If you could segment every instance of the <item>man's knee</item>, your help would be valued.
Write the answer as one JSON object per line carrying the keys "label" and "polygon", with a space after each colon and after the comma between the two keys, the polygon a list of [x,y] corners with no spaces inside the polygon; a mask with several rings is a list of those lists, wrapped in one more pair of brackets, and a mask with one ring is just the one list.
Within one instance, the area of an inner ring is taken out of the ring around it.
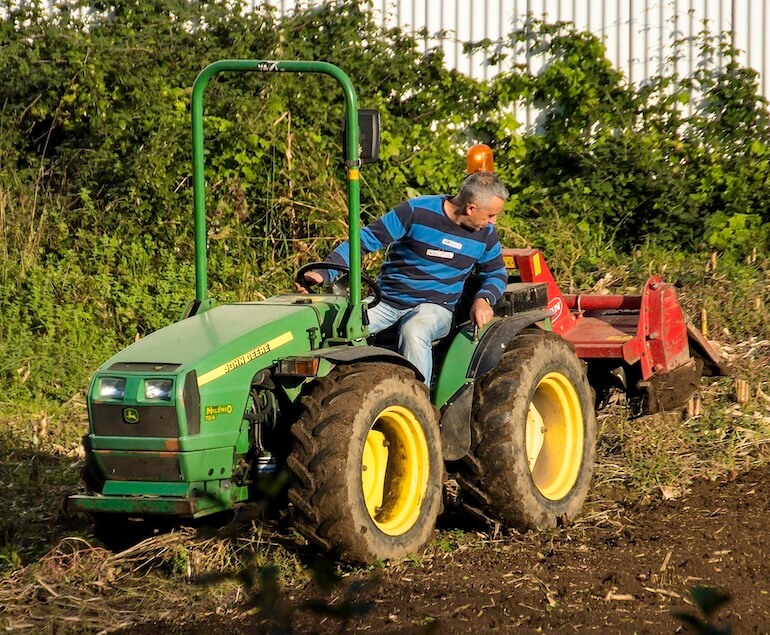
{"label": "man's knee", "polygon": [[452,313],[442,307],[434,305],[420,305],[402,321],[400,330],[402,338],[417,342],[427,343],[444,337],[449,331],[451,325]]}
{"label": "man's knee", "polygon": [[431,329],[431,324],[428,320],[420,319],[411,319],[400,326],[400,338],[404,341],[419,343],[430,344],[432,340]]}
{"label": "man's knee", "polygon": [[427,304],[419,306],[414,319],[419,322],[422,328],[426,328],[436,332],[443,332],[448,331],[452,321],[452,312],[444,307],[438,305]]}

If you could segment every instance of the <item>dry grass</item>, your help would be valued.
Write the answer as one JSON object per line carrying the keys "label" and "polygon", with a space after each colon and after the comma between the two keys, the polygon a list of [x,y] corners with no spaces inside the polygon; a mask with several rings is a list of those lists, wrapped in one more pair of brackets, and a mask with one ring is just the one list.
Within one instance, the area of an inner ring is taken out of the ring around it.
{"label": "dry grass", "polygon": [[289,587],[303,582],[306,577],[296,557],[278,545],[270,533],[255,526],[251,535],[202,538],[189,528],[150,538],[120,553],[112,553],[81,538],[65,538],[40,560],[17,570],[0,582],[0,622],[7,631],[24,630],[37,633],[107,632],[128,627],[140,621],[171,619],[180,622],[188,615],[198,618],[213,614],[224,615],[242,610],[244,599],[255,599],[259,592],[246,572],[255,572],[267,566],[278,566],[282,586]]}
{"label": "dry grass", "polygon": [[[751,339],[732,346],[721,346],[721,352],[734,368],[733,377],[704,379],[700,390],[701,414],[688,418],[685,410],[631,419],[624,407],[616,405],[599,414],[600,431],[599,456],[595,471],[595,481],[592,499],[597,504],[604,499],[656,497],[677,498],[687,490],[689,484],[698,479],[714,480],[733,477],[738,473],[770,463],[770,398],[765,391],[770,375],[766,362],[770,342]],[[735,386],[739,378],[749,383],[749,400],[745,403],[736,403]]]}
{"label": "dry grass", "polygon": [[[230,534],[205,537],[188,528],[154,537],[120,553],[111,553],[81,537],[67,537],[40,558],[0,579],[0,626],[7,630],[40,633],[108,633],[147,621],[172,620],[178,623],[185,617],[234,616],[261,604],[264,582],[257,572],[273,566],[280,577],[282,593],[307,583],[311,574],[299,560],[300,542],[283,546],[293,538],[279,535],[274,528],[253,522],[246,528],[230,529]],[[684,421],[678,412],[629,420],[620,406],[601,415],[601,441],[594,488],[585,514],[574,529],[623,524],[623,508],[618,501],[633,499],[675,498],[683,494],[692,480],[725,478],[770,460],[770,402],[761,397],[763,383],[756,383],[749,404],[739,405],[732,401],[732,379],[719,379],[703,386],[704,416]],[[410,563],[425,566],[456,551],[470,549],[496,549],[517,536],[448,529],[441,532],[433,545],[419,559],[411,558]]]}
{"label": "dry grass", "polygon": [[[140,622],[169,619],[179,623],[180,616],[235,615],[260,604],[265,581],[257,573],[271,567],[278,572],[282,591],[306,584],[311,574],[299,560],[300,544],[290,536],[281,536],[274,527],[253,522],[230,526],[225,534],[206,537],[189,528],[154,537],[120,553],[109,552],[82,536],[66,537],[38,559],[13,571],[0,581],[0,625],[7,630],[41,633],[104,633],[128,628]],[[724,479],[770,461],[770,403],[764,369],[764,356],[770,347],[765,342],[749,341],[734,346],[729,352],[739,375],[751,378],[750,400],[744,404],[735,403],[732,378],[718,378],[702,385],[703,415],[685,420],[679,412],[629,419],[625,409],[617,405],[600,414],[601,436],[594,488],[585,514],[573,529],[624,524],[622,501],[680,497],[695,479]],[[408,562],[425,566],[458,550],[496,548],[517,536],[448,529],[441,532],[432,546],[418,559],[413,557]],[[75,466],[78,457],[67,458]]]}

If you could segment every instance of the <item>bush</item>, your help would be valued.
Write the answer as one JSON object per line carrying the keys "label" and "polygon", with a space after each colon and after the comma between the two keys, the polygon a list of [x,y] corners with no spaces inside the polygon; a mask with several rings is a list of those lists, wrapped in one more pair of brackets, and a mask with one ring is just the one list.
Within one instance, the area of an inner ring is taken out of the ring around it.
{"label": "bush", "polygon": [[[533,73],[518,67],[493,81],[485,107],[491,116],[482,120],[481,131],[499,142],[498,162],[520,166],[516,173],[518,212],[529,221],[534,232],[547,233],[555,215],[586,230],[594,241],[628,253],[646,243],[691,252],[714,247],[735,259],[745,258],[755,247],[766,253],[768,244],[770,121],[765,99],[758,95],[757,73],[732,61],[720,69],[713,66],[714,47],[721,47],[725,59],[735,59],[727,34],[716,36],[703,33],[696,44],[704,61],[691,76],[661,75],[640,86],[631,86],[606,58],[604,46],[595,35],[577,31],[571,24],[548,24],[532,19],[509,36],[508,51],[525,44],[544,59],[544,69]],[[515,138],[511,135],[510,110],[521,101],[540,109],[539,131]],[[692,104],[692,114],[686,114],[685,105]]]}
{"label": "bush", "polygon": [[[499,228],[505,244],[541,246],[564,283],[591,284],[602,270],[633,259],[638,250],[679,250],[698,262],[702,250],[718,249],[735,264],[755,249],[764,255],[768,242],[768,116],[753,72],[730,63],[721,69],[702,67],[693,77],[660,76],[643,87],[633,87],[607,62],[601,41],[566,24],[552,25],[532,20],[509,36],[489,58],[491,64],[525,42],[547,61],[541,73],[517,68],[484,85],[444,68],[441,50],[420,54],[414,37],[376,25],[366,7],[351,1],[329,3],[280,17],[267,3],[247,13],[239,3],[119,0],[111,3],[20,3],[4,0],[0,14],[0,67],[4,75],[0,121],[0,354],[0,391],[17,401],[63,400],[84,387],[90,372],[119,347],[174,320],[193,294],[192,209],[190,178],[189,99],[193,80],[204,65],[221,58],[322,59],[339,65],[350,75],[363,107],[378,107],[383,114],[382,161],[362,171],[362,217],[368,221],[415,192],[453,192],[463,176],[465,147],[478,139],[494,145],[498,171],[514,193]],[[257,299],[289,287],[291,273],[300,263],[321,257],[348,232],[341,148],[342,96],[331,78],[285,74],[220,76],[208,87],[205,115],[210,286],[214,295],[227,299]],[[528,102],[542,111],[540,130],[521,132],[510,114],[513,104]],[[704,56],[725,40],[704,36],[700,44]],[[691,116],[682,113],[687,101],[697,104]]]}

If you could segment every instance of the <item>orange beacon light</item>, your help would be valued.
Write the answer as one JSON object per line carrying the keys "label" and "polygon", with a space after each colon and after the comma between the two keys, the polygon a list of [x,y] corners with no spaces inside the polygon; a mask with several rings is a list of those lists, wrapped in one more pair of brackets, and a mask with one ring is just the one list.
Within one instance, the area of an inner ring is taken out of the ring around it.
{"label": "orange beacon light", "polygon": [[494,163],[492,150],[487,144],[475,144],[469,148],[466,158],[466,171],[468,175],[472,174],[479,171],[485,171],[494,172]]}

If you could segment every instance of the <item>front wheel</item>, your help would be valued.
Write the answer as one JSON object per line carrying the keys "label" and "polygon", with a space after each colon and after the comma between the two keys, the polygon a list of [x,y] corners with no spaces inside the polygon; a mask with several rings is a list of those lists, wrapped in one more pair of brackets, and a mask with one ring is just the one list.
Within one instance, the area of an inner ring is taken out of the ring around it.
{"label": "front wheel", "polygon": [[321,378],[310,394],[303,399],[303,412],[292,428],[295,443],[287,462],[294,479],[289,491],[289,498],[295,508],[295,525],[300,532],[313,543],[347,561],[364,563],[395,558],[419,551],[431,538],[442,501],[443,465],[437,415],[424,387],[411,370],[391,365],[360,363],[334,369],[327,377]]}
{"label": "front wheel", "polygon": [[472,449],[457,480],[465,493],[489,516],[502,521],[505,525],[519,529],[544,528],[566,523],[579,513],[589,490],[596,450],[596,423],[592,394],[583,365],[568,342],[553,333],[535,332],[518,336],[509,345],[498,365],[483,378],[477,388],[472,425]]}

